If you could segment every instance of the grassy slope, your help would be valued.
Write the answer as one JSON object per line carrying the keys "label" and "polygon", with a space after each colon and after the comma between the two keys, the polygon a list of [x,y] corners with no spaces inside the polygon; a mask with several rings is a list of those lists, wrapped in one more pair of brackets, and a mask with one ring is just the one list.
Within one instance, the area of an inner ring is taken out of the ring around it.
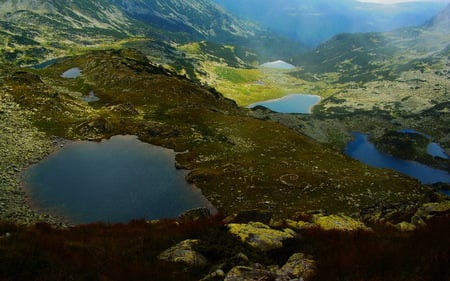
{"label": "grassy slope", "polygon": [[[234,212],[244,209],[261,209],[273,211],[279,215],[291,214],[300,210],[324,209],[334,212],[352,213],[371,206],[404,202],[409,204],[426,199],[421,186],[416,182],[390,171],[369,168],[313,141],[277,123],[260,121],[247,116],[247,112],[211,89],[200,87],[183,78],[167,73],[164,69],[148,65],[143,56],[132,50],[97,52],[64,60],[51,67],[39,72],[40,78],[27,72],[18,72],[5,79],[5,84],[12,89],[11,93],[21,106],[35,110],[34,121],[37,126],[48,133],[72,139],[102,138],[117,134],[135,134],[145,141],[188,152],[178,155],[177,160],[179,165],[191,171],[187,179],[197,185],[214,205],[227,212]],[[71,67],[80,67],[83,71],[82,77],[75,79],[62,79],[59,74]],[[95,104],[86,104],[79,99],[93,89],[101,101]]]}

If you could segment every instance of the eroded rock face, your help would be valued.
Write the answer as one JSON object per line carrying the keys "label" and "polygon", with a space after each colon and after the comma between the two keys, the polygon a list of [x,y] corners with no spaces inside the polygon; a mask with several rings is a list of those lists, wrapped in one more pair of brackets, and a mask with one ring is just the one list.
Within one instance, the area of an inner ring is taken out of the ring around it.
{"label": "eroded rock face", "polygon": [[230,233],[231,233],[240,237],[242,241],[247,243],[254,247],[259,249],[263,251],[268,251],[274,249],[281,248],[283,240],[290,238],[294,238],[296,234],[292,229],[286,229],[282,231],[272,229],[268,226],[262,223],[258,222],[251,222],[247,224],[230,224],[228,225]]}
{"label": "eroded rock face", "polygon": [[185,240],[161,253],[158,257],[160,260],[164,260],[172,262],[183,263],[190,266],[201,266],[207,264],[207,259],[201,254],[192,249],[201,241],[197,240]]}

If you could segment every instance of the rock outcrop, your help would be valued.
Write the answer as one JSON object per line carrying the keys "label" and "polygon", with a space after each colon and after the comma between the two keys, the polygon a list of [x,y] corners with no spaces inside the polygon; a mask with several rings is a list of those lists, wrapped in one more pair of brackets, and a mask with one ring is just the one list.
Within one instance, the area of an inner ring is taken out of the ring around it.
{"label": "rock outcrop", "polygon": [[315,275],[317,270],[316,268],[315,261],[311,258],[306,256],[302,253],[294,253],[280,269],[277,265],[271,266],[265,266],[256,263],[251,266],[237,266],[231,269],[225,277],[225,281],[240,281],[265,280],[288,281],[310,280]]}
{"label": "rock outcrop", "polygon": [[201,266],[207,264],[207,259],[201,254],[194,250],[194,247],[201,241],[197,240],[185,240],[170,248],[161,253],[158,257],[160,260],[164,260],[179,263],[183,263],[189,266]]}
{"label": "rock outcrop", "polygon": [[290,229],[278,230],[273,229],[266,225],[262,223],[258,222],[251,222],[247,224],[230,224],[228,225],[230,233],[234,234],[241,238],[242,241],[247,243],[250,245],[263,251],[267,251],[283,247],[282,241],[289,238],[293,238],[296,236],[296,232]]}

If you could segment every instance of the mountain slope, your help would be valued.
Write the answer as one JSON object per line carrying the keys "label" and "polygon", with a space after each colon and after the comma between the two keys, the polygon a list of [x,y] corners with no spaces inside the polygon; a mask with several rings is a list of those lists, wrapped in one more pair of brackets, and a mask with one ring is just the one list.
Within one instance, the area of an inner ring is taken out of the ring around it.
{"label": "mountain slope", "polygon": [[[244,47],[251,50],[261,56],[273,58],[290,56],[294,52],[305,48],[299,44],[291,42],[271,34],[255,25],[238,20],[216,5],[207,0],[198,1],[186,0],[170,0],[166,1],[148,0],[103,0],[99,1],[87,0],[76,0],[68,2],[52,0],[48,1],[36,0],[29,1],[17,0],[0,0],[0,44],[4,44],[0,54],[0,60],[26,65],[33,64],[46,58],[58,57],[76,52],[84,48],[92,48],[117,46],[118,40],[140,37],[147,37],[166,45],[163,49],[170,49],[169,45],[173,43],[182,43],[205,40],[221,44],[225,43]],[[265,48],[274,42],[279,42],[279,48]],[[170,57],[174,54],[170,52],[168,54],[162,53],[163,57]],[[147,50],[149,45],[142,48]]]}
{"label": "mountain slope", "polygon": [[214,4],[207,0],[172,0],[166,1],[150,0],[113,0],[113,2],[125,11],[129,16],[166,31],[178,33],[186,33],[198,39],[213,38],[219,39],[219,41],[223,41],[230,40],[235,37],[253,37],[256,32],[262,31],[255,26],[251,26],[238,20]]}
{"label": "mountain slope", "polygon": [[342,83],[349,82],[364,82],[383,79],[392,80],[396,78],[404,71],[414,69],[424,61],[431,60],[436,56],[445,56],[445,51],[448,47],[450,42],[449,5],[446,9],[422,26],[400,29],[392,32],[378,33],[339,34],[311,51],[296,58],[295,63],[305,69],[297,74],[309,76],[307,73],[321,74],[333,72],[338,73],[338,82]]}
{"label": "mountain slope", "polygon": [[[0,99],[12,98],[19,106],[11,109],[28,111],[27,120],[49,136],[57,136],[69,139],[101,139],[116,135],[129,134],[136,135],[143,141],[185,152],[177,154],[177,166],[189,170],[188,181],[198,186],[215,207],[228,213],[257,209],[268,210],[278,215],[289,215],[299,211],[325,209],[331,212],[343,212],[348,214],[373,206],[377,201],[381,204],[400,203],[406,198],[413,202],[420,202],[426,198],[419,183],[390,171],[372,169],[277,123],[258,120],[248,116],[248,111],[239,107],[232,101],[225,98],[213,89],[202,86],[150,63],[143,55],[133,50],[126,49],[115,51],[97,51],[64,59],[42,70],[13,70],[8,74],[1,74],[5,90],[0,90]],[[83,73],[79,78],[69,79],[61,77],[61,72],[74,67],[79,67]],[[82,98],[92,90],[100,100],[94,103],[86,103]],[[14,148],[1,147],[9,155]]]}
{"label": "mountain slope", "polygon": [[115,6],[105,0],[97,1],[89,1],[85,0],[65,2],[53,0],[47,1],[35,0],[31,1],[13,0],[1,0],[0,5],[0,25],[3,30],[0,34],[0,39],[3,44],[1,57],[6,61],[22,64],[33,64],[46,57],[52,57],[67,54],[76,49],[82,47],[94,46],[129,36],[137,33],[137,23],[126,15]]}
{"label": "mountain slope", "polygon": [[[314,115],[298,119],[307,120],[307,125],[301,122],[302,126],[301,132],[309,135],[318,141],[332,143],[342,148],[351,136],[348,132],[356,131],[367,133],[374,139],[389,135],[389,131],[396,131],[409,128],[428,135],[443,147],[445,151],[450,152],[449,126],[450,122],[449,106],[450,72],[450,39],[448,19],[450,12],[450,6],[422,26],[402,29],[385,33],[341,34],[304,55],[297,57],[294,63],[301,69],[290,74],[311,84],[312,93],[325,97],[314,109]],[[283,123],[295,128],[295,123],[292,118]],[[450,162],[443,167],[448,169]],[[437,160],[436,166],[442,167]]]}

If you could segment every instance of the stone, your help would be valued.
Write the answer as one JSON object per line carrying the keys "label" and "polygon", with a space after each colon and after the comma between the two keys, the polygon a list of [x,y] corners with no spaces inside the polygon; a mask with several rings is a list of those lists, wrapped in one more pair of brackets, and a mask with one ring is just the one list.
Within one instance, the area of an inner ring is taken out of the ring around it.
{"label": "stone", "polygon": [[161,253],[158,257],[160,260],[164,260],[177,263],[183,263],[189,266],[202,266],[207,263],[207,259],[201,254],[193,249],[201,240],[185,240],[170,248]]}
{"label": "stone", "polygon": [[216,269],[216,270],[202,278],[200,281],[204,281],[223,280],[223,279],[225,276],[225,274],[223,270],[221,269]]}
{"label": "stone", "polygon": [[272,229],[268,226],[262,223],[258,222],[251,222],[247,224],[230,224],[228,225],[230,233],[231,233],[241,238],[242,241],[250,245],[263,251],[267,251],[283,247],[282,241],[289,238],[293,238],[297,235],[293,230],[289,229],[279,230]]}
{"label": "stone", "polygon": [[312,258],[306,256],[302,253],[294,253],[288,260],[277,273],[277,281],[302,280],[308,280],[315,275],[317,270],[315,262]]}
{"label": "stone", "polygon": [[226,276],[224,280],[225,281],[257,281],[270,280],[274,280],[274,274],[269,271],[263,267],[261,267],[257,265],[251,267],[243,266],[237,266],[231,269]]}
{"label": "stone", "polygon": [[288,227],[294,229],[299,230],[312,228],[317,226],[316,225],[312,223],[303,221],[298,221],[287,219],[285,221]]}
{"label": "stone", "polygon": [[329,215],[329,216],[317,214],[318,215],[313,215],[313,222],[321,228],[325,230],[337,230],[352,231],[360,229],[364,230],[368,230],[367,226],[362,222],[354,219],[347,216],[341,215]]}
{"label": "stone", "polygon": [[416,227],[414,224],[406,222],[402,221],[404,222],[401,222],[395,225],[396,228],[402,231],[413,231],[417,228]]}
{"label": "stone", "polygon": [[211,216],[211,213],[209,209],[205,207],[201,207],[199,208],[191,209],[186,211],[179,216],[180,219],[185,220],[189,220],[196,221],[198,220],[205,219]]}

